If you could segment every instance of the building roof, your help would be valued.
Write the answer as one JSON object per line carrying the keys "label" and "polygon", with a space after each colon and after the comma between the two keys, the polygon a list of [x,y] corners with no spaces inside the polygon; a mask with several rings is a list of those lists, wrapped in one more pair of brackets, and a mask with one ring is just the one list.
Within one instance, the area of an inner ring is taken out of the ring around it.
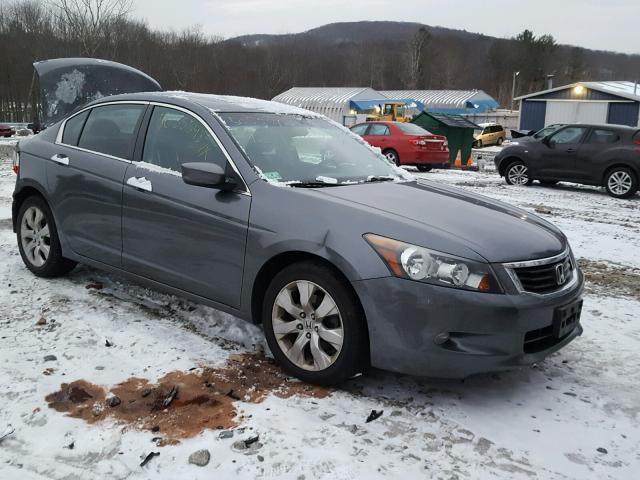
{"label": "building roof", "polygon": [[384,95],[379,92],[368,87],[294,87],[273,98],[273,101],[299,106],[312,105],[310,104],[320,105],[318,104],[341,106],[350,101],[359,99],[366,100],[385,99]]}
{"label": "building roof", "polygon": [[640,102],[640,85],[630,81],[590,81],[586,82],[578,82],[554,88],[532,93],[515,98],[514,100],[520,100],[538,96],[557,91],[573,88],[580,85],[590,89],[605,93]]}
{"label": "building roof", "polygon": [[380,92],[389,98],[395,98],[412,99],[422,104],[428,110],[440,110],[451,113],[456,113],[454,110],[466,111],[472,109],[483,111],[496,108],[500,105],[496,101],[482,90],[387,90]]}

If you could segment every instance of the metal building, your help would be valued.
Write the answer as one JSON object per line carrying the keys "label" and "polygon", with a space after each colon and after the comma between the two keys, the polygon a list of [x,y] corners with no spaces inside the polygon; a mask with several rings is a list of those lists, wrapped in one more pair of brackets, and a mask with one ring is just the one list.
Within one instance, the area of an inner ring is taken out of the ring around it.
{"label": "metal building", "polygon": [[636,83],[627,81],[604,81],[600,82],[580,82],[529,94],[515,98],[521,101],[520,112],[520,128],[526,130],[538,130],[550,124],[567,123],[575,123],[616,124],[632,126],[640,126],[640,85]]}
{"label": "metal building", "polygon": [[497,109],[499,106],[498,102],[482,90],[383,90],[380,93],[389,98],[400,99],[407,101],[412,101],[416,103],[420,111],[424,110],[428,112],[456,114],[474,114],[483,113],[487,111]]}
{"label": "metal building", "polygon": [[374,89],[366,87],[294,87],[271,99],[278,102],[295,106],[316,112],[326,116],[342,124],[348,124],[347,118],[355,118],[357,112],[364,110],[388,100],[384,95]]}

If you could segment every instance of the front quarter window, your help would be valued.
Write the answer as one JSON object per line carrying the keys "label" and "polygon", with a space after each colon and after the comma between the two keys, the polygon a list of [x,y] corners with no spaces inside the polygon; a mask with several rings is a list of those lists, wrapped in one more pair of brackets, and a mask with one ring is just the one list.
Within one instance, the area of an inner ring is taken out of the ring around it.
{"label": "front quarter window", "polygon": [[289,114],[255,113],[223,113],[217,113],[231,135],[243,150],[249,161],[267,181],[280,184],[304,184],[315,183],[337,185],[366,182],[372,178],[384,178],[390,180],[405,180],[411,177],[398,170],[350,132],[341,128],[322,118]]}

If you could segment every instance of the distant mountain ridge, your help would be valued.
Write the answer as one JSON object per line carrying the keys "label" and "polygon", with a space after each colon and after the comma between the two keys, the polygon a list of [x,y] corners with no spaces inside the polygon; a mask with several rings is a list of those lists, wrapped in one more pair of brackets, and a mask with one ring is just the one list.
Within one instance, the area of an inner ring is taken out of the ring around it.
{"label": "distant mountain ridge", "polygon": [[431,34],[441,36],[491,38],[479,33],[473,33],[462,30],[426,25],[414,22],[376,21],[359,21],[357,22],[340,22],[328,24],[299,33],[283,34],[252,34],[239,36],[228,39],[228,41],[236,41],[245,46],[266,46],[270,44],[298,38],[307,39],[313,39],[322,43],[332,44],[378,42],[383,41],[405,41],[413,35],[421,27],[427,28]]}

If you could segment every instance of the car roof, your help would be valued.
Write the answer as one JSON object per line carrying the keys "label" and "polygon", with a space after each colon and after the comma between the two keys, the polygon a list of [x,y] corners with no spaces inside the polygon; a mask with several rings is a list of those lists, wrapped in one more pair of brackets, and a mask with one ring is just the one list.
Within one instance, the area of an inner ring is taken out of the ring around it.
{"label": "car roof", "polygon": [[271,101],[253,98],[177,91],[164,91],[160,92],[147,92],[123,94],[104,97],[88,105],[120,101],[138,101],[159,102],[182,106],[189,103],[196,104],[215,112],[257,112],[302,115],[312,117],[321,117],[319,114],[296,107]]}
{"label": "car roof", "polygon": [[482,127],[493,126],[499,126],[500,124],[493,122],[489,122],[485,123],[478,123],[478,126]]}
{"label": "car roof", "polygon": [[624,125],[612,124],[598,124],[576,123],[570,124],[564,124],[563,127],[573,127],[596,128],[603,128],[630,132],[638,130],[638,127],[633,127]]}

